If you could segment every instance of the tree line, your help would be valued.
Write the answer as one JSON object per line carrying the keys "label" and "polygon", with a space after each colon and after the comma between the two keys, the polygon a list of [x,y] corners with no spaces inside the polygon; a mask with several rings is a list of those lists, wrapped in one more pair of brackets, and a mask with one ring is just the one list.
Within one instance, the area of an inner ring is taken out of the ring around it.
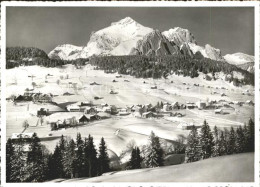
{"label": "tree line", "polygon": [[255,142],[255,136],[254,129],[255,131],[254,123],[251,118],[248,123],[235,129],[232,127],[228,130],[229,129],[220,130],[215,126],[212,132],[208,124],[205,120],[201,128],[200,133],[198,132],[197,128],[193,127],[190,133],[187,138],[187,141],[185,153],[185,158],[186,162],[194,162],[200,160],[207,159],[207,158],[234,154],[248,152],[254,152]]}
{"label": "tree line", "polygon": [[[113,72],[117,72],[120,74],[127,74],[133,76],[137,78],[152,78],[156,79],[161,78],[167,78],[168,75],[173,74],[179,75],[188,76],[192,78],[199,76],[199,72],[206,74],[212,74],[213,79],[215,79],[215,72],[223,72],[226,74],[230,74],[231,76],[228,81],[236,81],[235,86],[238,86],[240,84],[249,84],[254,85],[254,74],[240,68],[234,65],[229,64],[223,61],[217,61],[206,58],[191,58],[180,56],[167,55],[161,56],[154,56],[132,55],[133,56],[127,55],[129,56],[107,56],[99,57],[95,56],[90,59],[90,64],[98,67],[96,69],[104,70],[106,73]],[[233,71],[239,72],[243,74],[245,78],[241,80],[233,77]]]}

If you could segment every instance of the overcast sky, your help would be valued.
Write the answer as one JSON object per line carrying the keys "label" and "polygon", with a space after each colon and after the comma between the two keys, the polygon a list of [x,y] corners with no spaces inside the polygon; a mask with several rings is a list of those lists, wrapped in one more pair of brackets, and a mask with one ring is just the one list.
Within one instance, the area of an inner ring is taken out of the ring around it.
{"label": "overcast sky", "polygon": [[57,8],[43,7],[7,7],[6,16],[7,42],[7,46],[15,46],[38,47],[48,53],[59,44],[71,44],[81,46],[86,45],[89,40],[90,35],[92,31],[96,31],[109,26],[113,22],[115,22],[128,16],[132,18],[137,22],[145,26],[160,30],[161,32],[178,26],[190,30],[195,37],[199,45],[209,44],[217,48],[221,49],[223,55],[230,53],[241,52],[254,56],[254,8],[233,8],[229,7],[223,8],[128,8],[80,8],[76,7],[72,8],[56,7]]}

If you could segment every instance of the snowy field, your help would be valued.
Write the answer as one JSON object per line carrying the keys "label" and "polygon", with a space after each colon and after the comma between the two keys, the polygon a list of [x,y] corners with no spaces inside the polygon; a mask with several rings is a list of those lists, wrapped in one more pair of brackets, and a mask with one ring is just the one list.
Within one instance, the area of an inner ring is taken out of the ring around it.
{"label": "snowy field", "polygon": [[[54,95],[53,101],[59,104],[71,102],[93,101],[96,104],[105,103],[119,107],[131,106],[138,104],[157,104],[158,101],[166,101],[170,103],[177,102],[184,104],[188,101],[192,102],[224,99],[227,101],[239,101],[254,100],[254,87],[250,86],[246,86],[238,88],[222,80],[223,75],[219,74],[220,78],[216,81],[206,81],[202,75],[193,79],[186,77],[171,75],[167,80],[139,79],[129,76],[123,76],[120,78],[116,78],[116,74],[106,74],[102,71],[98,70],[93,70],[93,66],[87,65],[80,69],[76,69],[71,65],[67,65],[60,68],[48,68],[36,66],[21,67],[7,70],[6,78],[7,82],[6,93],[7,96],[23,94],[26,88],[32,89],[32,81],[37,83],[34,92],[51,93]],[[109,149],[117,155],[121,153],[129,142],[133,140],[138,145],[143,145],[147,143],[149,134],[153,130],[156,135],[167,141],[174,141],[180,135],[188,135],[189,131],[177,128],[178,124],[183,123],[193,123],[200,126],[205,118],[211,127],[216,125],[220,128],[242,125],[247,122],[249,118],[254,116],[254,106],[245,105],[241,107],[234,105],[234,109],[227,115],[218,115],[214,114],[214,110],[180,110],[185,116],[181,118],[175,117],[166,117],[158,119],[146,119],[136,118],[131,114],[125,117],[113,116],[109,119],[92,122],[87,125],[76,128],[72,128],[55,131],[51,131],[50,127],[47,122],[57,120],[57,116],[71,116],[80,114],[59,113],[53,114],[44,118],[43,125],[39,124],[39,119],[36,115],[37,110],[41,108],[47,108],[51,111],[62,111],[63,109],[51,104],[35,104],[31,102],[18,103],[15,105],[11,102],[7,102],[7,138],[11,137],[12,133],[18,133],[23,131],[22,124],[24,120],[28,120],[30,127],[24,132],[36,132],[39,137],[47,137],[50,132],[54,136],[64,135],[75,139],[77,132],[80,132],[84,138],[90,134],[94,137],[94,141],[97,147],[101,137],[104,137]],[[59,139],[42,142],[52,151]],[[109,94],[111,89],[119,93],[117,94]],[[74,94],[70,96],[62,96],[66,92]],[[241,95],[246,90],[252,95]],[[94,100],[94,96],[102,97],[104,99]],[[93,81],[101,85],[90,85]],[[157,89],[150,89],[153,85],[157,85]],[[228,96],[221,97],[220,93],[224,93]],[[119,129],[121,130],[118,134],[114,133]],[[193,86],[198,83],[200,86]],[[217,91],[217,94],[210,94]]]}

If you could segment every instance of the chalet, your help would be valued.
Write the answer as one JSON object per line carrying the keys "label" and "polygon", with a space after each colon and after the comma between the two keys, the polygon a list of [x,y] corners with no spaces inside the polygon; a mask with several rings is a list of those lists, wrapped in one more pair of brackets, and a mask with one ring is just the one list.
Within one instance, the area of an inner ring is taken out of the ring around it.
{"label": "chalet", "polygon": [[198,108],[198,109],[202,110],[200,109],[205,109],[206,107],[206,102],[202,101],[198,101],[196,104]]}
{"label": "chalet", "polygon": [[66,92],[62,94],[64,95],[62,96],[68,96],[75,95],[68,92]]}
{"label": "chalet", "polygon": [[16,140],[21,138],[22,139],[31,139],[33,135],[33,133],[12,133],[12,137],[11,138],[12,140]]}
{"label": "chalet", "polygon": [[27,101],[31,101],[34,99],[30,96],[26,96],[20,95],[18,97],[14,98],[14,102],[22,102]]}
{"label": "chalet", "polygon": [[37,111],[37,115],[38,117],[41,116],[47,116],[48,114],[48,110],[47,110],[43,108],[41,108],[41,109]]}
{"label": "chalet", "polygon": [[224,93],[221,93],[221,97],[228,96]]}
{"label": "chalet", "polygon": [[249,105],[252,105],[253,107],[254,103],[252,100],[247,100],[245,103]]}
{"label": "chalet", "polygon": [[101,85],[95,82],[93,82],[89,84],[92,85]]}
{"label": "chalet", "polygon": [[96,114],[97,112],[96,108],[92,107],[86,107],[84,111],[85,114]]}
{"label": "chalet", "polygon": [[157,86],[151,86],[151,89],[157,89]]}
{"label": "chalet", "polygon": [[33,95],[33,100],[34,102],[47,103],[52,102],[52,95],[50,94],[44,94],[38,93]]}
{"label": "chalet", "polygon": [[116,92],[112,90],[111,89],[110,94],[118,94],[118,92]]}
{"label": "chalet", "polygon": [[84,124],[90,121],[90,117],[89,119],[86,115],[82,115],[79,119],[78,122],[79,120],[79,124]]}
{"label": "chalet", "polygon": [[100,120],[102,118],[97,114],[93,115],[91,115],[85,116],[90,119],[90,121]]}
{"label": "chalet", "polygon": [[128,108],[123,108],[119,110],[119,115],[121,116],[125,115],[129,115],[130,114],[129,110],[126,109]]}
{"label": "chalet", "polygon": [[94,105],[90,102],[81,102],[80,106],[91,106]]}
{"label": "chalet", "polygon": [[142,114],[142,117],[145,118],[154,118],[158,117],[156,113],[150,112],[146,112]]}
{"label": "chalet", "polygon": [[167,103],[163,105],[163,111],[165,112],[170,111],[172,107],[170,106],[172,105],[170,105]]}
{"label": "chalet", "polygon": [[176,127],[183,130],[193,130],[191,129],[195,127],[195,128],[197,127],[193,125],[195,124],[191,123],[189,124],[187,123],[181,123]]}
{"label": "chalet", "polygon": [[77,105],[68,105],[67,107],[67,111],[72,112],[80,112],[80,107]]}
{"label": "chalet", "polygon": [[193,109],[197,106],[195,104],[191,102],[187,102],[186,104],[186,108],[191,109]]}
{"label": "chalet", "polygon": [[171,104],[172,109],[179,109],[180,107],[178,102],[175,102]]}
{"label": "chalet", "polygon": [[111,113],[111,106],[106,106],[102,108],[102,111],[107,113]]}
{"label": "chalet", "polygon": [[225,112],[221,109],[217,109],[213,112],[215,112],[215,114],[223,114]]}
{"label": "chalet", "polygon": [[116,78],[121,78],[123,76],[119,75],[116,75]]}
{"label": "chalet", "polygon": [[175,113],[171,113],[170,116],[173,117],[183,117],[184,115],[180,113],[176,112]]}

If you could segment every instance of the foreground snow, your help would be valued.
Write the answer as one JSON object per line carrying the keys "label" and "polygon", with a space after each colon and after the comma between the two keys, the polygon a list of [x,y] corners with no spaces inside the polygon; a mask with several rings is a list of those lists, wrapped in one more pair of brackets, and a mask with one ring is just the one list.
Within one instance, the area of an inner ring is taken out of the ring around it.
{"label": "foreground snow", "polygon": [[241,154],[218,157],[192,163],[169,166],[158,168],[150,168],[146,169],[132,170],[117,172],[106,173],[101,176],[87,179],[81,179],[59,180],[51,181],[54,182],[60,181],[63,182],[254,182],[254,153],[247,153]]}

